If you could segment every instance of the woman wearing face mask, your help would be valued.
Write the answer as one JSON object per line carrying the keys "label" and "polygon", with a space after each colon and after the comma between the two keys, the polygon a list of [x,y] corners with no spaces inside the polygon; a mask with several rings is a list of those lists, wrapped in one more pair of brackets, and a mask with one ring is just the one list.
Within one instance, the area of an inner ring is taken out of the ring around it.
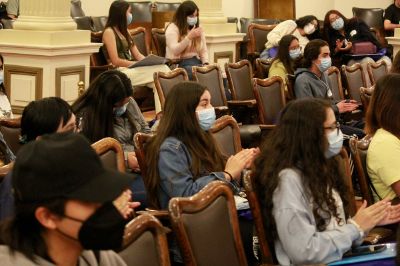
{"label": "woman wearing face mask", "polygon": [[[229,183],[233,186],[236,181],[240,181],[242,170],[249,167],[258,153],[258,149],[244,149],[233,156],[227,158],[222,155],[213,137],[209,131],[215,120],[215,111],[211,103],[211,97],[209,91],[203,86],[194,82],[183,82],[173,87],[167,96],[163,116],[160,122],[156,135],[147,146],[147,156],[148,168],[147,175],[145,180],[150,204],[154,207],[164,209],[168,207],[169,200],[173,197],[186,197],[194,195],[210,182],[216,180],[221,180]],[[175,261],[181,262],[180,253],[173,249]]]}
{"label": "woman wearing face mask", "polygon": [[280,41],[285,35],[293,35],[298,39],[301,49],[304,49],[305,45],[311,40],[319,37],[319,30],[318,21],[316,17],[312,15],[308,15],[300,18],[295,21],[291,20],[287,20],[280,23],[267,35],[267,41],[265,45],[265,49],[259,57],[265,59],[270,58],[274,58],[277,54],[277,48]]}
{"label": "woman wearing face mask", "polygon": [[179,66],[186,70],[191,80],[192,78],[192,66],[199,66],[208,64],[208,52],[206,44],[205,35],[202,28],[199,25],[199,9],[193,1],[184,1],[178,8],[170,24],[166,28],[165,36],[166,38],[166,56],[168,59],[179,60]]}
{"label": "woman wearing face mask", "polygon": [[131,181],[131,177],[125,174],[104,169],[100,160],[86,139],[81,135],[70,133],[45,135],[41,139],[29,143],[23,146],[18,154],[13,170],[13,189],[15,193],[15,215],[0,225],[0,260],[2,266],[21,265],[32,266],[37,265],[41,266],[64,265],[97,266],[106,265],[125,266],[126,264],[112,249],[122,248],[123,233],[127,219],[132,213],[132,208],[137,207],[137,203],[130,202],[131,195],[128,190],[123,192],[128,186]]}
{"label": "woman wearing face mask", "polygon": [[[351,57],[345,56],[346,54],[350,54],[353,44],[357,42],[365,42],[367,41],[372,43],[377,47],[377,51],[381,50],[382,46],[369,29],[369,27],[361,20],[355,17],[351,19],[347,19],[338,10],[331,10],[326,13],[324,20],[324,39],[328,42],[332,56],[334,65],[339,67],[344,64],[351,65],[359,61],[361,64],[365,65],[369,62],[374,60],[370,57],[366,57],[361,60],[351,60]],[[391,65],[391,60],[385,56],[381,58]]]}
{"label": "woman wearing face mask", "polygon": [[99,75],[90,85],[83,95],[78,98],[72,106],[78,120],[80,132],[88,138],[92,143],[106,137],[113,137],[121,143],[124,151],[127,167],[133,170],[139,170],[139,167],[134,150],[133,137],[136,132],[150,133],[150,129],[133,97],[132,99],[131,80],[123,73],[116,70],[110,70]]}
{"label": "woman wearing face mask", "polygon": [[[295,78],[294,91],[296,98],[304,98],[308,97],[317,98],[321,98],[329,100],[337,118],[339,121],[341,115],[352,111],[358,108],[357,102],[353,100],[343,100],[338,102],[333,99],[326,72],[331,65],[330,51],[327,42],[317,39],[309,42],[306,46],[302,62],[302,68],[298,68],[295,72]],[[361,138],[365,135],[363,128],[365,123],[357,121],[351,125],[345,124],[341,124],[341,128],[346,135],[351,135],[355,134]]]}
{"label": "woman wearing face mask", "polygon": [[391,207],[390,202],[383,200],[367,208],[365,201],[352,219],[347,219],[346,210],[348,199],[347,189],[339,170],[338,163],[334,156],[338,154],[342,148],[343,136],[329,102],[319,99],[301,99],[289,103],[282,112],[280,122],[265,142],[260,156],[255,163],[255,187],[261,202],[264,218],[268,232],[272,232],[273,240],[276,256],[280,265],[298,265],[326,263],[341,259],[343,254],[353,246],[361,244],[366,233],[375,226],[397,222],[400,218],[400,207]]}
{"label": "woman wearing face mask", "polygon": [[132,86],[144,85],[152,88],[154,93],[155,107],[157,113],[161,111],[161,107],[156,89],[155,88],[153,78],[153,73],[159,71],[166,72],[171,70],[165,65],[159,65],[127,68],[136,62],[141,60],[145,57],[139,51],[128,31],[128,26],[132,21],[132,12],[130,4],[123,0],[116,0],[110,6],[108,18],[102,38],[103,44],[103,51],[109,59],[113,65],[117,66],[119,70],[125,73],[131,80]]}
{"label": "woman wearing face mask", "polygon": [[285,88],[287,92],[286,82],[287,74],[293,75],[298,63],[302,56],[301,48],[298,40],[295,36],[291,35],[286,35],[281,39],[279,43],[278,52],[277,56],[273,60],[271,66],[269,70],[268,77],[277,76],[281,77],[285,84]]}

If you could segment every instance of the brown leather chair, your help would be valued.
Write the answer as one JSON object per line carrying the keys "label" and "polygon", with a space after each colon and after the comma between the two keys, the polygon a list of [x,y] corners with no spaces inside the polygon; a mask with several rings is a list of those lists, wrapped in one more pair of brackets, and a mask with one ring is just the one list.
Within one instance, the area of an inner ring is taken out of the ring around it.
{"label": "brown leather chair", "polygon": [[369,178],[366,166],[366,161],[367,151],[371,140],[371,136],[367,136],[360,140],[354,137],[350,139],[349,143],[350,147],[350,151],[353,159],[354,165],[356,171],[361,192],[363,199],[367,200],[368,206],[374,203],[373,193],[371,187],[372,184]]}
{"label": "brown leather chair", "polygon": [[155,3],[154,1],[154,10],[157,11],[176,11],[180,5],[182,3],[180,2],[167,2],[169,3],[164,2],[160,2],[156,1]]}
{"label": "brown leather chair", "polygon": [[363,87],[360,88],[360,95],[361,101],[364,107],[365,112],[367,110],[368,110],[369,103],[371,98],[374,91],[375,86],[372,86],[367,88]]}
{"label": "brown leather chair", "polygon": [[236,208],[232,191],[227,183],[220,181],[213,181],[206,186],[198,193],[191,197],[180,197],[172,198],[169,203],[169,209],[172,227],[177,237],[178,243],[181,249],[185,265],[228,265],[232,266],[247,265],[246,259],[240,234]]}
{"label": "brown leather chair", "polygon": [[248,45],[248,58],[252,61],[260,56],[261,52],[265,49],[265,44],[267,41],[267,37],[268,33],[272,31],[276,26],[277,25],[264,25],[251,23],[248,27],[249,42]]}
{"label": "brown leather chair", "polygon": [[85,16],[85,14],[82,8],[81,4],[81,0],[71,0],[70,14],[73,18],[77,17],[81,17]]}
{"label": "brown leather chair", "polygon": [[379,42],[384,46],[387,44],[385,39],[384,20],[384,10],[381,8],[365,8],[353,7],[352,10],[353,16],[358,18],[365,22],[370,28],[371,31],[374,32]]}
{"label": "brown leather chair", "polygon": [[152,28],[152,36],[153,44],[155,49],[155,53],[160,56],[165,58],[166,48],[165,29]]}
{"label": "brown leather chair", "polygon": [[266,59],[256,58],[255,63],[255,76],[253,77],[263,79],[268,78],[269,72],[270,66],[271,68],[272,59]]}
{"label": "brown leather chair", "polygon": [[217,114],[227,114],[229,111],[225,94],[225,88],[224,88],[222,76],[220,68],[218,64],[213,64],[206,66],[193,66],[192,69],[194,81],[196,81],[205,86],[206,86],[211,96],[211,103],[216,110]]}
{"label": "brown leather chair", "polygon": [[110,137],[106,137],[92,144],[92,147],[100,157],[104,167],[108,169],[116,170],[124,173],[126,169],[125,164],[124,153],[121,144],[115,139]]}
{"label": "brown leather chair", "polygon": [[287,96],[287,101],[295,100],[296,98],[294,90],[295,76],[295,75],[288,74],[286,77],[287,91],[288,89]]}
{"label": "brown leather chair", "polygon": [[341,76],[340,72],[338,68],[334,66],[331,66],[328,70],[327,72],[328,76],[328,80],[329,86],[331,90],[333,95],[333,99],[337,101],[340,101],[345,99],[341,80]]}
{"label": "brown leather chair", "polygon": [[240,130],[238,125],[235,119],[232,116],[226,115],[217,119],[212,127],[211,126],[210,132],[213,136],[219,147],[222,153],[227,156],[235,155],[238,152],[242,150],[240,134]]}
{"label": "brown leather chair", "polygon": [[148,143],[153,136],[152,134],[148,134],[139,132],[134,135],[134,137],[135,151],[139,166],[140,166],[142,177],[146,177],[147,172],[146,153],[146,143]]}
{"label": "brown leather chair", "polygon": [[261,255],[260,262],[264,264],[276,264],[278,263],[276,258],[275,253],[274,247],[269,245],[269,243],[273,243],[272,236],[268,235],[268,231],[264,228],[264,218],[261,211],[261,205],[259,201],[259,198],[254,188],[254,182],[252,174],[252,171],[247,171],[243,178],[243,184],[246,191],[247,197],[249,203],[253,218],[254,224],[258,238],[258,241]]}
{"label": "brown leather chair", "polygon": [[350,160],[346,149],[343,147],[340,152],[338,156],[334,157],[338,162],[339,168],[339,172],[345,177],[344,182],[348,189],[348,196],[349,200],[348,211],[350,216],[354,216],[357,210],[357,206],[353,186],[351,171],[350,166]]}
{"label": "brown leather chair", "polygon": [[253,78],[253,90],[256,98],[259,114],[259,119],[261,124],[268,125],[275,125],[279,117],[281,110],[285,107],[286,103],[284,85],[282,78],[278,76],[274,76],[266,79]]}
{"label": "brown leather chair", "polygon": [[238,21],[239,21],[237,17],[227,17],[227,23],[234,23],[236,26],[236,32],[239,32]]}
{"label": "brown leather chair", "polygon": [[136,27],[138,28],[130,29],[129,32],[130,34],[133,39],[134,42],[140,52],[145,56],[149,55],[150,53],[150,48],[147,44],[146,41],[147,37],[146,36],[147,34],[145,28],[141,27]]}
{"label": "brown leather chair", "polygon": [[128,1],[128,2],[131,6],[132,10],[132,14],[134,14],[133,18],[133,22],[151,22],[152,20],[152,15],[151,13],[153,9],[153,5],[151,1],[136,2],[132,1]]}
{"label": "brown leather chair", "polygon": [[368,75],[372,85],[376,84],[376,81],[381,77],[387,74],[388,74],[388,67],[386,61],[382,60],[378,62],[368,62],[367,67]]}
{"label": "brown leather chair", "polygon": [[166,231],[160,222],[154,216],[147,214],[143,214],[138,216],[126,225],[123,241],[123,248],[118,253],[127,265],[156,266],[154,265],[163,266],[169,266],[170,262]]}
{"label": "brown leather chair", "polygon": [[165,99],[168,93],[174,85],[178,84],[180,82],[184,81],[188,81],[188,76],[184,68],[177,68],[173,70],[168,72],[155,72],[154,75],[154,81],[159,97],[161,105],[161,108],[164,108]]}
{"label": "brown leather chair", "polygon": [[81,17],[73,17],[73,19],[77,25],[77,29],[80,30],[86,30],[95,31],[94,29],[92,20],[90,16],[83,16]]}
{"label": "brown leather chair", "polygon": [[363,72],[363,68],[361,64],[360,63],[356,63],[355,65],[349,66],[342,65],[342,73],[345,78],[346,83],[348,91],[349,94],[351,99],[358,101],[356,102],[361,102],[360,95],[360,87],[367,87],[366,84],[365,78]]}
{"label": "brown leather chair", "polygon": [[3,135],[5,141],[13,153],[16,154],[22,145],[20,142],[21,128],[21,117],[17,118],[5,119],[0,119],[0,131]]}
{"label": "brown leather chair", "polygon": [[93,24],[93,28],[95,32],[102,31],[106,28],[105,27],[108,17],[106,16],[92,16],[91,19]]}

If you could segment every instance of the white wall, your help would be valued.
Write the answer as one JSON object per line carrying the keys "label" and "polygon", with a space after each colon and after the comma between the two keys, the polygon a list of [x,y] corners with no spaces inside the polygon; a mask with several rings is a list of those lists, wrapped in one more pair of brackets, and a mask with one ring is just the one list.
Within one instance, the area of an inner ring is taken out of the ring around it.
{"label": "white wall", "polygon": [[[299,17],[306,15],[312,14],[316,15],[319,19],[323,19],[326,12],[332,9],[336,9],[343,13],[347,17],[352,17],[352,7],[363,7],[367,8],[374,7],[385,8],[393,2],[393,0],[318,0],[296,0],[296,16]],[[225,16],[234,17],[253,17],[253,11],[254,7],[253,0],[222,0],[222,8]],[[86,14],[90,16],[99,16],[108,14],[108,9],[113,0],[81,0],[83,8]],[[167,0],[176,2],[181,0]],[[143,0],[134,0],[137,1],[145,1]]]}

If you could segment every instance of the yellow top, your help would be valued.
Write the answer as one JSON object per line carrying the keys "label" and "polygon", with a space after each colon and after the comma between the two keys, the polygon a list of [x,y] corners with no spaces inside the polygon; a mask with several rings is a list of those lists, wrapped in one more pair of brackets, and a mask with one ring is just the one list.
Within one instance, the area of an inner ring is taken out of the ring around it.
{"label": "yellow top", "polygon": [[[377,192],[382,199],[388,197],[392,199],[396,197],[396,193],[392,190],[391,185],[400,180],[400,140],[396,136],[381,128],[377,130],[369,146],[367,154],[367,168],[368,174]],[[379,200],[375,194],[375,201]]]}

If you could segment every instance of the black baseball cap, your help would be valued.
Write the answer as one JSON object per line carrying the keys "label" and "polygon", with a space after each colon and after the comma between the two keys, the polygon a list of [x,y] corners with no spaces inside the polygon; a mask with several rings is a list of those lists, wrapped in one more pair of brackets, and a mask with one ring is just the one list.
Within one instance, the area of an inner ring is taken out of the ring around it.
{"label": "black baseball cap", "polygon": [[13,187],[16,200],[20,202],[41,202],[59,198],[72,199],[97,203],[102,203],[114,200],[127,188],[132,181],[132,177],[126,174],[110,170],[104,168],[98,156],[84,136],[74,133],[56,133],[49,135],[45,135],[40,139],[24,145],[19,151],[13,168],[12,177]]}

